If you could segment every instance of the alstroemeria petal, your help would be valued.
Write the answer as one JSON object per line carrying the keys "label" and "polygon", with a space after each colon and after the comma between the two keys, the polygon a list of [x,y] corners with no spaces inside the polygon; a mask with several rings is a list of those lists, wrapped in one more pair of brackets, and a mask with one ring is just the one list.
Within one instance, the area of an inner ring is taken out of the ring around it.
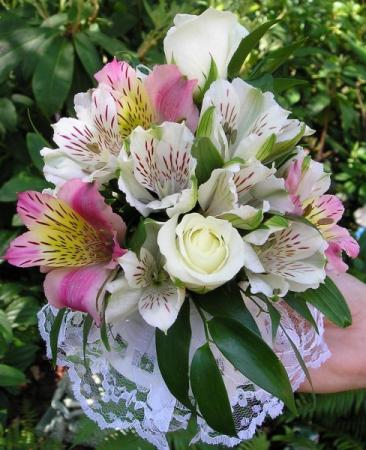
{"label": "alstroemeria petal", "polygon": [[168,65],[159,65],[154,67],[153,71],[149,74],[144,83],[156,113],[159,122],[169,121],[170,122],[180,122],[184,120],[193,133],[196,129],[198,121],[198,110],[193,101],[193,91],[197,83],[197,80],[187,80],[180,72],[176,65],[170,64]]}
{"label": "alstroemeria petal", "polygon": [[109,245],[105,244],[105,238],[95,229],[63,202],[46,202],[46,211],[39,221],[39,225],[32,226],[32,230],[19,237],[12,242],[7,253],[7,258],[11,264],[26,267],[37,266],[60,267],[78,267],[101,262],[108,262],[112,256],[112,236]]}
{"label": "alstroemeria petal", "polygon": [[[329,189],[330,185],[330,174],[325,172],[323,164],[313,160],[310,160],[308,165],[304,167],[302,166],[302,174],[296,191],[294,194],[298,195],[301,203],[312,199],[317,198],[323,194]],[[297,149],[300,150],[299,154],[296,158],[303,159],[306,154],[299,146]],[[283,170],[286,170],[286,166],[285,166]],[[291,162],[287,164],[291,165]]]}
{"label": "alstroemeria petal", "polygon": [[123,269],[124,273],[129,285],[133,288],[145,288],[153,282],[153,276],[154,272],[157,268],[155,263],[154,258],[149,251],[142,247],[140,251],[139,259],[133,251],[129,251],[119,259],[119,263]]}
{"label": "alstroemeria petal", "polygon": [[130,140],[130,150],[134,163],[134,174],[139,183],[147,189],[155,193],[161,198],[167,195],[178,192],[187,187],[196,164],[195,160],[191,155],[191,148],[194,138],[191,132],[185,125],[169,122],[165,122],[155,130],[146,131],[139,127],[132,134]]}
{"label": "alstroemeria petal", "polygon": [[[45,179],[56,186],[60,186],[70,179],[78,178],[84,180],[88,179],[91,174],[92,177],[94,167],[88,163],[84,163],[79,160],[74,159],[67,150],[43,148],[40,153],[44,160],[44,164],[43,171]],[[98,176],[98,179],[102,182],[106,182],[111,177],[110,173],[106,178],[101,180]]]}
{"label": "alstroemeria petal", "polygon": [[124,193],[126,197],[126,201],[133,207],[137,209],[144,217],[148,216],[151,210],[148,206],[150,202],[154,201],[154,198],[147,189],[144,188],[136,179],[134,175],[133,160],[126,161],[119,161],[120,171],[120,176],[118,180],[118,185],[120,190]]}
{"label": "alstroemeria petal", "polygon": [[281,270],[290,262],[303,260],[312,256],[316,251],[325,250],[326,244],[320,233],[315,229],[309,225],[297,222],[291,222],[289,227],[281,231],[275,232],[267,247],[261,253],[260,258],[265,267],[267,267],[269,272],[276,269]]}
{"label": "alstroemeria petal", "polygon": [[249,195],[253,197],[257,202],[252,201],[251,203],[257,205],[258,200],[261,202],[266,201],[269,203],[271,211],[278,212],[282,213],[288,211],[291,207],[291,199],[286,190],[284,185],[284,181],[282,178],[278,178],[274,175],[270,174],[267,178],[259,182],[249,191]]}
{"label": "alstroemeria petal", "polygon": [[107,291],[111,293],[111,297],[109,299],[105,313],[105,318],[107,323],[119,324],[125,320],[131,315],[138,310],[138,303],[141,296],[142,290],[131,288],[131,287],[124,276],[120,276],[107,285]]}
{"label": "alstroemeria petal", "polygon": [[334,271],[339,273],[343,273],[348,269],[348,265],[342,261],[342,252],[344,251],[349,257],[354,258],[358,256],[360,248],[357,242],[350,234],[348,230],[335,224],[333,227],[324,231],[323,234],[329,243],[329,245],[325,252],[328,261],[326,268],[329,271]]}
{"label": "alstroemeria petal", "polygon": [[46,276],[44,283],[44,288],[46,297],[49,303],[57,308],[68,307],[74,310],[90,313],[97,325],[100,323],[100,314],[97,310],[101,307],[98,304],[99,300],[103,299],[103,285],[106,281],[110,272],[101,265],[93,265],[95,266],[84,267],[77,269],[56,269],[49,272]]}
{"label": "alstroemeria petal", "polygon": [[38,241],[38,236],[35,236],[34,232],[29,231],[15,238],[11,243],[5,254],[4,259],[14,266],[21,267],[32,267],[36,265],[42,265],[44,262],[44,256],[39,242]]}
{"label": "alstroemeria petal", "polygon": [[[130,136],[130,150],[132,161],[120,161],[120,171],[119,187],[126,195],[126,200],[146,217],[152,210],[156,211],[173,207],[173,211],[186,212],[194,207],[196,200],[195,182],[193,177],[196,164],[196,160],[191,156],[191,148],[194,137],[188,128],[183,124],[165,122],[160,126],[150,130],[144,130],[139,126]],[[155,198],[150,192],[156,193]],[[172,214],[170,209],[168,215]]]}
{"label": "alstroemeria petal", "polygon": [[270,92],[263,93],[237,77],[232,83],[225,80],[218,80],[212,83],[203,100],[203,111],[210,106],[215,106],[217,113],[220,117],[220,124],[226,136],[228,150],[226,156],[226,161],[236,156],[246,160],[257,157],[268,141],[274,136],[275,142],[283,144],[288,141],[295,145],[294,138],[301,139],[306,126],[297,120],[288,119],[289,112],[280,107]]}
{"label": "alstroemeria petal", "polygon": [[151,285],[143,291],[138,305],[140,314],[149,325],[159,328],[165,333],[175,321],[185,298],[185,289],[177,288],[169,279],[160,285]]}
{"label": "alstroemeria petal", "polygon": [[20,216],[31,231],[16,240],[12,243],[7,255],[10,261],[24,267],[36,266],[61,267],[77,267],[104,262],[108,263],[112,259],[122,255],[123,251],[115,240],[115,234],[120,240],[124,237],[125,225],[122,219],[117,215],[113,213],[111,207],[105,204],[104,200],[98,191],[96,185],[84,183],[79,180],[73,180],[66,183],[59,192],[60,198],[56,198],[48,194],[42,194],[31,190],[20,194],[17,209]]}
{"label": "alstroemeria petal", "polygon": [[289,289],[289,285],[286,280],[279,276],[274,274],[254,273],[248,270],[246,270],[250,285],[250,289],[252,294],[262,293],[268,297],[270,297],[275,294],[281,297],[286,295]]}
{"label": "alstroemeria petal", "polygon": [[205,183],[201,184],[198,190],[198,201],[201,207],[204,211],[204,215],[211,216],[218,216],[237,207],[237,202],[238,198],[235,185],[233,172],[227,169],[216,169],[213,170],[209,179]]}
{"label": "alstroemeria petal", "polygon": [[54,131],[53,139],[59,148],[69,152],[76,160],[96,166],[100,165],[108,161],[108,156],[111,155],[117,156],[121,150],[122,144],[122,140],[118,130],[117,113],[115,101],[109,91],[102,87],[84,95],[90,96],[89,112],[79,106],[79,114],[84,120],[69,118],[63,118],[53,125]]}
{"label": "alstroemeria petal", "polygon": [[105,203],[104,197],[99,193],[97,184],[93,183],[86,183],[79,180],[71,180],[62,186],[58,194],[58,198],[68,204],[75,211],[97,230],[104,230],[111,233],[116,232],[118,240],[123,241],[125,234],[126,226],[123,220],[118,214],[114,213],[111,206]]}
{"label": "alstroemeria petal", "polygon": [[341,218],[344,212],[344,207],[341,200],[337,196],[333,195],[323,195],[319,197],[312,202],[304,205],[304,216],[318,228],[322,231],[333,227]]}
{"label": "alstroemeria petal", "polygon": [[135,82],[136,77],[136,73],[134,69],[127,63],[123,61],[118,61],[115,57],[111,62],[106,64],[101,70],[97,72],[94,76],[98,83],[107,85],[113,90],[121,92],[129,90],[131,85]]}

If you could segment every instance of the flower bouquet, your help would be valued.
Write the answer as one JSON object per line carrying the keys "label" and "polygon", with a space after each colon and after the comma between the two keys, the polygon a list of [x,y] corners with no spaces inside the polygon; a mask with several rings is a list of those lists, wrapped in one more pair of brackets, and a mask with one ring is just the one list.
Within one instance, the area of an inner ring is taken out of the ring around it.
{"label": "flower bouquet", "polygon": [[39,326],[50,357],[57,364],[67,367],[75,395],[84,410],[101,428],[133,429],[161,450],[168,448],[166,432],[186,428],[189,420],[195,420],[197,433],[193,441],[232,446],[251,437],[266,418],[280,415],[285,405],[295,412],[293,393],[309,375],[308,368],[318,367],[331,355],[323,338],[323,315],[341,327],[352,322],[347,304],[326,272],[347,270],[341,252],[355,258],[359,247],[347,230],[337,225],[344,210],[338,197],[326,193],[330,185],[330,174],[297,143],[313,131],[303,123],[290,117],[270,92],[264,92],[239,76],[243,61],[274,22],[267,22],[249,34],[233,14],[209,9],[199,16],[178,15],[163,42],[167,63],[150,69],[114,59],[96,73],[97,87],[75,96],[75,118],[62,118],[53,126],[56,148],[43,148],[45,178],[56,187],[41,193],[29,191],[18,194],[17,212],[29,231],[13,240],[5,256],[9,263],[19,267],[39,266],[45,274],[44,290],[48,303],[39,313]]}

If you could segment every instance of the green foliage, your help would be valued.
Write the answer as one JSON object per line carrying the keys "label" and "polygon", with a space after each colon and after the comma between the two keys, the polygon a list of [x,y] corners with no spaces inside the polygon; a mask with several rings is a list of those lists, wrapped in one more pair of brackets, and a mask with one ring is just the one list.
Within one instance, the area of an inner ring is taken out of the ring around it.
{"label": "green foliage", "polygon": [[189,397],[189,350],[191,339],[190,310],[189,302],[185,301],[175,322],[166,333],[157,328],[155,333],[157,357],[160,371],[165,382],[171,393],[184,405],[188,408],[194,410]]}

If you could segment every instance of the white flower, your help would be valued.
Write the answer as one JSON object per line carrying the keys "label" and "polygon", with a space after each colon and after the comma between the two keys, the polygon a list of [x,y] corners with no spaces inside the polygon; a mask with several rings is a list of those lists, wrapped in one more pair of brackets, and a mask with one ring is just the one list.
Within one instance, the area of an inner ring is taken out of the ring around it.
{"label": "white flower", "polygon": [[214,289],[232,279],[244,265],[255,269],[257,258],[250,246],[244,242],[236,229],[227,221],[210,217],[205,217],[196,213],[184,215],[179,225],[177,215],[166,222],[161,228],[158,235],[158,244],[161,252],[166,258],[165,268],[174,281],[198,292],[204,292]]}
{"label": "white flower", "polygon": [[130,150],[131,159],[120,161],[120,168],[119,187],[126,195],[126,200],[139,211],[142,215],[147,216],[150,212],[167,209],[168,216],[189,211],[194,207],[197,195],[194,174],[196,161],[191,155],[191,149],[194,137],[190,130],[183,124],[165,122],[160,126],[149,130],[145,130],[139,127],[134,130],[130,137]]}
{"label": "white flower", "polygon": [[198,201],[206,216],[209,215],[228,220],[237,228],[250,230],[258,227],[263,217],[263,212],[270,210],[280,212],[286,211],[291,205],[289,197],[285,189],[283,179],[274,177],[277,170],[268,168],[255,159],[242,164],[236,163],[213,171],[209,180],[200,186],[198,192]]}
{"label": "white flower", "polygon": [[255,157],[260,160],[271,161],[291,148],[305,135],[311,134],[312,130],[306,127],[304,123],[294,119],[288,119],[289,111],[284,110],[275,100],[273,94],[269,92],[263,93],[237,77],[231,82],[224,80],[218,80],[212,83],[204,97],[201,112],[201,119],[209,108],[215,107],[215,113],[212,117],[213,124],[210,137],[217,149],[221,151],[223,158],[227,161],[235,157],[239,157],[245,160]]}
{"label": "white flower", "polygon": [[119,261],[124,273],[108,285],[107,289],[111,294],[106,311],[106,322],[111,323],[120,323],[138,310],[145,321],[150,325],[165,331],[175,322],[185,297],[185,290],[175,286],[162,267],[162,260],[157,243],[157,233],[160,227],[155,221],[147,220],[145,226],[147,237],[138,255],[131,251],[122,256]]}
{"label": "white flower", "polygon": [[300,222],[288,221],[279,217],[274,217],[257,229],[243,237],[248,242],[253,244],[263,269],[254,273],[250,269],[246,271],[250,284],[252,293],[262,293],[268,296],[276,295],[283,296],[289,291],[302,292],[309,288],[317,288],[324,280],[326,275],[324,268],[326,260],[324,254],[327,244],[319,232],[311,226]]}
{"label": "white flower", "polygon": [[53,139],[58,148],[54,149],[44,148],[41,152],[45,162],[44,173],[47,180],[59,186],[67,180],[77,177],[87,181],[97,179],[104,183],[114,176],[117,166],[117,159],[122,147],[122,139],[118,128],[116,104],[111,94],[105,86],[86,93],[80,93],[75,96],[75,110],[78,118],[63,118],[53,125],[54,131]]}
{"label": "white flower", "polygon": [[212,58],[215,63],[218,71],[218,78],[226,78],[228,65],[230,61],[241,41],[248,33],[246,29],[238,23],[237,17],[233,14],[229,12],[224,12],[213,9],[208,9],[199,16],[184,14],[177,14],[174,20],[174,27],[170,28],[164,41],[164,49],[167,62],[176,64],[182,73],[189,79],[198,79],[198,87],[202,88],[209,72]]}

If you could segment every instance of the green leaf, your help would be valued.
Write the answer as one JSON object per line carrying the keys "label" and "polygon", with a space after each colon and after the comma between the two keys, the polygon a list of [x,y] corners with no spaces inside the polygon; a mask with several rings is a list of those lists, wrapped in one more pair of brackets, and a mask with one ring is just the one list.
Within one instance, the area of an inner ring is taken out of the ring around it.
{"label": "green leaf", "polygon": [[108,352],[112,350],[111,349],[109,342],[107,330],[107,324],[105,320],[103,320],[100,327],[100,336],[103,344],[105,348]]}
{"label": "green leaf", "polygon": [[344,328],[350,326],[352,323],[352,318],[351,313],[345,299],[337,287],[329,277],[327,277],[324,283],[320,285],[318,289],[309,289],[302,293],[296,294],[296,297],[313,305],[327,317],[331,321],[338,326]]}
{"label": "green leaf", "polygon": [[83,32],[79,32],[74,35],[74,43],[77,54],[84,68],[89,75],[93,82],[95,82],[94,75],[101,67],[102,63],[98,53],[94,45],[91,41],[88,35]]}
{"label": "green leaf", "polygon": [[157,358],[160,371],[165,383],[173,396],[189,409],[194,411],[189,395],[189,352],[191,337],[190,314],[189,300],[186,299],[180,311],[177,319],[165,334],[157,328],[155,333],[156,343]]}
{"label": "green leaf", "polygon": [[[266,298],[266,302],[271,321],[272,334],[272,338],[273,342],[275,342],[277,334],[278,329],[280,325],[281,318],[281,314],[279,312],[272,304],[270,300]],[[261,296],[261,298],[265,298],[265,296]]]}
{"label": "green leaf", "polygon": [[255,333],[260,336],[260,333],[255,321],[245,305],[239,288],[237,284],[233,282],[234,283],[229,283],[205,294],[201,294],[191,293],[194,300],[199,306],[214,317],[226,317],[237,321]]}
{"label": "green leaf", "polygon": [[32,81],[32,88],[36,99],[41,109],[49,116],[58,111],[60,111],[70,91],[73,74],[74,60],[74,50],[70,41],[65,37],[58,36],[53,39],[46,49],[43,56],[40,60],[36,67]]}
{"label": "green leaf", "polygon": [[233,365],[238,370],[245,376],[254,383],[281,400],[288,406],[290,410],[296,413],[296,409],[292,389],[287,373],[279,359],[269,346],[257,335],[234,320],[225,318],[214,318],[208,322],[210,333],[216,345],[223,354]]}
{"label": "green leaf", "polygon": [[18,341],[14,341],[8,348],[5,356],[3,362],[6,364],[16,368],[23,371],[27,369],[35,360],[36,353],[39,351],[39,346],[34,344],[26,343],[22,343]]}
{"label": "green leaf", "polygon": [[270,74],[274,72],[283,64],[290,58],[290,56],[304,44],[304,39],[294,43],[280,48],[272,51],[268,53],[262,58],[257,66],[253,70],[251,74],[251,79],[255,79],[265,74]]}
{"label": "green leaf", "polygon": [[231,59],[229,63],[228,70],[228,78],[235,78],[240,72],[240,70],[246,58],[253,49],[258,46],[259,42],[265,33],[274,25],[280,21],[278,20],[273,20],[265,23],[261,25],[251,32],[250,34],[243,38],[234,54]]}
{"label": "green leaf", "polygon": [[278,142],[274,143],[272,150],[268,154],[263,156],[260,160],[267,164],[277,159],[278,158],[282,157],[287,153],[293,150],[293,149],[303,136],[306,128],[306,124],[302,124],[301,128],[298,134],[291,139],[286,141]]}
{"label": "green leaf", "polygon": [[13,367],[4,364],[0,364],[0,386],[3,387],[7,387],[18,386],[25,383],[26,381],[25,375],[19,370]]}
{"label": "green leaf", "polygon": [[50,343],[52,359],[53,366],[56,366],[57,362],[58,343],[58,339],[60,330],[63,320],[64,316],[66,312],[67,308],[63,308],[58,311],[51,328],[50,335]]}
{"label": "green leaf", "polygon": [[94,44],[98,45],[102,48],[112,56],[116,56],[126,51],[126,46],[120,41],[107,35],[100,31],[98,24],[93,24],[86,32],[87,36],[91,39]]}
{"label": "green leaf", "polygon": [[1,309],[0,311],[0,337],[4,340],[6,344],[9,344],[12,340],[13,338],[13,334],[10,322],[8,320],[5,314]]}
{"label": "green leaf", "polygon": [[43,179],[38,177],[32,176],[24,172],[20,172],[1,186],[0,191],[0,202],[12,202],[16,201],[17,197],[17,193],[22,192],[28,190],[34,190],[41,191],[45,188],[49,186],[47,182]]}
{"label": "green leaf", "polygon": [[138,255],[139,255],[140,250],[144,243],[146,239],[147,235],[144,221],[145,220],[141,219],[137,226],[136,230],[134,232],[128,241],[127,246],[127,248],[131,249],[132,251]]}
{"label": "green leaf", "polygon": [[263,210],[258,210],[255,214],[245,219],[233,213],[224,213],[220,215],[220,219],[223,219],[229,221],[233,227],[244,230],[253,230],[259,227],[263,219]]}
{"label": "green leaf", "polygon": [[[12,69],[16,67],[21,62],[24,55],[40,47],[44,41],[46,35],[45,30],[35,27],[20,28],[17,26],[7,31],[0,34],[0,46],[1,50],[0,57],[0,82],[4,80]],[[1,26],[5,26],[3,22]]]}
{"label": "green leaf", "polygon": [[192,147],[192,155],[197,159],[197,164],[195,173],[199,184],[206,182],[209,178],[213,170],[217,168],[221,168],[224,164],[224,160],[218,151],[209,138],[205,137],[196,138]]}
{"label": "green leaf", "polygon": [[213,117],[215,113],[215,106],[210,106],[212,107],[207,108],[200,119],[196,132],[196,137],[206,137],[210,138],[212,134],[213,124]]}
{"label": "green leaf", "polygon": [[218,70],[216,64],[214,60],[211,55],[211,62],[209,72],[207,75],[204,86],[201,88],[199,88],[199,92],[196,96],[196,99],[197,103],[202,103],[202,102],[204,95],[214,81],[218,79]]}
{"label": "green leaf", "polygon": [[230,404],[225,386],[219,369],[208,343],[207,343],[196,350],[191,364],[190,377],[192,390],[198,404],[201,413],[208,425],[216,431],[229,436],[236,436],[236,432],[235,428]]}
{"label": "green leaf", "polygon": [[86,350],[87,342],[90,330],[93,324],[93,318],[88,314],[87,314],[84,319],[83,326],[83,357],[85,365],[86,363]]}
{"label": "green leaf", "polygon": [[316,322],[313,317],[306,302],[302,299],[295,297],[297,296],[293,293],[290,292],[282,299],[293,309],[302,317],[310,323],[315,329],[318,334],[319,332],[318,327]]}
{"label": "green leaf", "polygon": [[309,84],[310,83],[306,80],[291,78],[274,78],[273,81],[273,88],[276,95],[278,95],[284,92],[289,89],[293,88],[297,86],[305,86]]}
{"label": "green leaf", "polygon": [[[115,432],[107,437],[104,441],[97,446],[96,450],[152,450],[157,450],[154,446],[145,440],[144,440],[132,432],[128,432],[127,434],[123,434],[123,432]],[[80,443],[85,443],[85,439],[84,441]],[[95,423],[93,424],[95,429]]]}
{"label": "green leaf", "polygon": [[48,143],[39,133],[31,132],[27,132],[26,139],[28,151],[33,163],[42,173],[43,170],[44,162],[39,150],[48,145]]}
{"label": "green leaf", "polygon": [[16,127],[17,123],[17,113],[14,105],[12,101],[11,101],[7,98],[0,98],[0,122],[6,131],[14,131]]}
{"label": "green leaf", "polygon": [[256,158],[260,161],[261,161],[265,160],[271,156],[272,156],[274,146],[276,141],[276,137],[275,134],[271,134],[265,141],[261,147],[256,154]]}

